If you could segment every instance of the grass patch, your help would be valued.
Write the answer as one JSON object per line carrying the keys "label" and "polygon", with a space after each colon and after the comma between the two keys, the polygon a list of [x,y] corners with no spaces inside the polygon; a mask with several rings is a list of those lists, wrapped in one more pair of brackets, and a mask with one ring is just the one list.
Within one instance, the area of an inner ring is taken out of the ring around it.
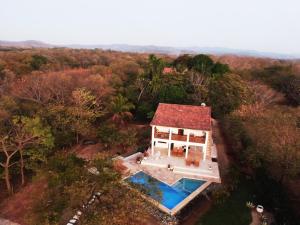
{"label": "grass patch", "polygon": [[231,193],[229,197],[225,199],[224,203],[219,204],[215,204],[211,207],[213,208],[200,218],[196,225],[221,225],[219,224],[226,225],[249,225],[251,221],[251,217],[250,210],[246,206],[246,201],[254,201],[253,190],[253,184],[249,181],[245,180],[241,180],[239,184],[237,189]]}

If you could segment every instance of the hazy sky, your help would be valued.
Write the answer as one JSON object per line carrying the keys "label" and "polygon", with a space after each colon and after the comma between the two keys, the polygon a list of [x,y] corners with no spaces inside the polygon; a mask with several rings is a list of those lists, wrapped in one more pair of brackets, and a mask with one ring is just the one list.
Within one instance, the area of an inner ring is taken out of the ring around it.
{"label": "hazy sky", "polygon": [[156,45],[175,46],[223,47],[285,53],[300,53],[300,0],[104,0],[0,0],[0,40],[10,40],[14,41],[25,40],[38,40],[56,44],[107,44],[120,43],[144,45],[152,44]]}

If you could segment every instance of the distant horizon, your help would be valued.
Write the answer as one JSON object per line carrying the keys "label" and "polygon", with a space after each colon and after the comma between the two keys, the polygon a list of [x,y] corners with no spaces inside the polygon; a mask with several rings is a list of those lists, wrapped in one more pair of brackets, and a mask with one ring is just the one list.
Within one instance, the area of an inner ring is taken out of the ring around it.
{"label": "distant horizon", "polygon": [[67,45],[74,44],[94,45],[99,44],[106,45],[122,43],[130,45],[138,45],[142,46],[149,45],[159,46],[190,47],[197,46],[212,47],[219,46],[223,48],[258,51],[259,52],[272,52],[291,55],[300,54],[300,27],[297,23],[300,19],[300,2],[296,0],[266,0],[262,1],[258,0],[247,1],[233,0],[222,1],[218,0],[205,1],[189,0],[184,2],[179,0],[150,1],[136,0],[125,1],[115,0],[108,1],[100,0],[66,0],[62,1],[58,0],[47,1],[33,0],[21,1],[15,0],[1,2],[0,30],[5,31],[0,35],[0,39],[13,41],[26,40],[41,40],[47,43]]}
{"label": "distant horizon", "polygon": [[66,43],[50,41],[46,41],[42,40],[34,39],[18,40],[20,39],[10,40],[6,40],[0,39],[0,41],[11,42],[25,42],[30,41],[39,42],[55,46],[70,46],[74,45],[91,46],[101,45],[105,46],[114,45],[118,45],[139,46],[151,46],[160,47],[181,48],[211,48],[226,49],[244,51],[251,51],[265,53],[270,53],[286,55],[291,55],[300,56],[300,51],[298,52],[293,53],[289,53],[274,51],[266,51],[255,49],[247,48],[237,48],[225,46],[210,46],[190,45],[181,46],[171,45],[164,45],[147,43],[143,44],[135,44],[133,43],[131,44],[123,42],[115,43],[96,43],[98,42],[92,43],[82,43],[78,42],[72,43],[73,42]]}
{"label": "distant horizon", "polygon": [[[55,44],[41,40],[36,40],[18,40],[14,41],[10,40],[0,40],[0,42],[16,43],[16,44],[28,42],[34,42],[43,44],[50,45],[50,47],[61,47],[91,49],[96,48],[107,47],[111,47],[109,46],[115,47],[117,46],[124,47],[124,46],[141,48],[146,47],[151,47],[156,48],[161,50],[169,48],[175,50],[190,51],[196,53],[200,50],[206,50],[209,52],[203,54],[216,54],[223,55],[230,54],[243,56],[264,57],[276,58],[281,59],[279,58],[286,59],[300,59],[300,53],[289,54],[280,52],[276,52],[262,51],[254,49],[242,49],[220,46],[170,46],[172,45],[167,46],[151,44],[147,44],[143,45],[139,44],[115,43],[107,44],[96,43],[92,44],[78,43],[65,44],[61,43]],[[114,47],[112,50],[116,50]],[[128,52],[134,52],[133,50]],[[120,51],[125,51],[124,49]],[[142,52],[141,51],[136,52]]]}
{"label": "distant horizon", "polygon": [[250,51],[263,53],[278,54],[296,56],[300,56],[300,50],[299,52],[289,53],[277,51],[274,51],[262,50],[244,47],[239,48],[226,46],[213,46],[189,45],[165,45],[150,43],[141,44],[135,43],[118,42],[100,43],[96,42],[94,43],[72,42],[66,42],[48,41],[36,39],[14,39],[8,40],[0,39],[0,41],[9,42],[25,42],[29,41],[38,42],[55,46],[71,46],[76,45],[89,46],[104,45],[102,46],[117,45],[139,46],[151,46],[160,47],[181,48],[211,48],[226,49],[231,50],[246,51]]}

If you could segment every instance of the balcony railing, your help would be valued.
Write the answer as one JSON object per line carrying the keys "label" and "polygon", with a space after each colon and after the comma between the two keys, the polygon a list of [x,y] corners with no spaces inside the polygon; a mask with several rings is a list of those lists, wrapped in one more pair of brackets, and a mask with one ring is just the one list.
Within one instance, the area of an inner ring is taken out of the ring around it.
{"label": "balcony railing", "polygon": [[172,140],[183,141],[187,141],[187,135],[184,135],[172,134],[171,138]]}
{"label": "balcony railing", "polygon": [[205,136],[200,136],[202,137],[198,136],[190,136],[189,139],[190,142],[200,143],[204,144],[205,142]]}
{"label": "balcony railing", "polygon": [[[189,142],[199,143],[204,144],[205,142],[205,136],[190,136],[189,138]],[[169,134],[170,133],[166,132],[155,131],[154,136],[155,138],[162,139],[169,139]],[[172,134],[171,136],[171,140],[179,141],[183,141],[186,142],[187,140],[187,135]]]}
{"label": "balcony railing", "polygon": [[154,135],[155,138],[164,139],[169,139],[169,133],[165,132],[160,132],[156,131]]}

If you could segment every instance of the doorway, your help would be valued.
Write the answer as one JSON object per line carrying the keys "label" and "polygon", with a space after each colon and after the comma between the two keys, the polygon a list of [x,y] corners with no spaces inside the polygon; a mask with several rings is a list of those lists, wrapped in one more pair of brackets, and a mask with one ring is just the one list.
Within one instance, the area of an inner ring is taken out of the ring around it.
{"label": "doorway", "polygon": [[182,129],[178,129],[178,135],[183,135],[184,134],[184,130]]}

